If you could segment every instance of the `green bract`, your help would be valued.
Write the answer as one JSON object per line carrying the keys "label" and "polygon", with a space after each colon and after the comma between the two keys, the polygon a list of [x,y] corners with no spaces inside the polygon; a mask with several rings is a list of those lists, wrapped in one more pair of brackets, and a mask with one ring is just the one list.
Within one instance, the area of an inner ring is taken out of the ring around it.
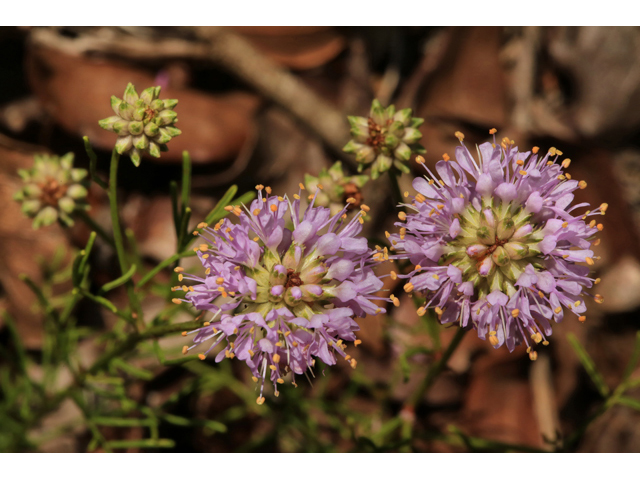
{"label": "green bract", "polygon": [[378,100],[374,100],[368,118],[352,116],[348,117],[351,127],[351,134],[352,138],[343,149],[346,152],[356,155],[356,161],[360,163],[358,171],[362,171],[365,165],[371,164],[372,171],[371,175],[372,179],[378,178],[380,174],[390,169],[392,165],[407,174],[410,170],[403,162],[408,162],[412,153],[426,153],[425,149],[417,143],[423,137],[418,128],[424,121],[424,119],[412,117],[412,109],[408,108],[396,112],[395,106],[391,105],[385,109]]}
{"label": "green bract", "polygon": [[25,184],[22,188],[13,198],[22,204],[22,211],[29,217],[34,219],[32,228],[37,229],[42,226],[48,226],[59,220],[69,227],[74,223],[70,215],[75,209],[82,209],[86,210],[90,207],[86,204],[87,188],[83,181],[88,172],[83,169],[73,168],[74,153],[68,153],[62,157],[45,155],[35,155],[33,168],[29,170],[19,169],[18,173]]}
{"label": "green bract", "polygon": [[119,136],[115,148],[119,154],[128,153],[135,166],[139,166],[142,152],[146,151],[153,157],[160,158],[160,151],[167,151],[166,144],[174,137],[182,133],[179,129],[173,126],[178,121],[176,112],[172,110],[177,104],[177,100],[159,100],[160,86],[147,88],[139,96],[130,82],[125,90],[123,99],[111,96],[111,105],[116,115],[98,121],[101,127],[115,133]]}

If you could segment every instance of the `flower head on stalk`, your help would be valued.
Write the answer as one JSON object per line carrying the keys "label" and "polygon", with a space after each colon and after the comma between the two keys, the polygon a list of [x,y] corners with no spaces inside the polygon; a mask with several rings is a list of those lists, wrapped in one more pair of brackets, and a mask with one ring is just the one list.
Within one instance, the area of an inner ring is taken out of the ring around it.
{"label": "flower head on stalk", "polygon": [[122,100],[112,95],[110,104],[116,115],[100,120],[99,124],[102,128],[115,133],[119,136],[115,148],[119,154],[128,153],[134,165],[139,166],[142,152],[148,152],[152,157],[160,158],[160,151],[167,151],[166,144],[174,137],[182,133],[179,129],[173,126],[178,121],[176,112],[172,109],[177,105],[178,101],[173,99],[163,100],[158,99],[161,90],[160,86],[146,88],[139,96],[133,84],[129,83],[126,88]]}
{"label": "flower head on stalk", "polygon": [[371,110],[368,117],[349,116],[348,119],[351,126],[351,134],[352,138],[343,149],[347,153],[355,154],[359,166],[358,171],[362,171],[366,165],[371,164],[371,177],[375,180],[384,172],[394,166],[405,173],[410,173],[410,168],[402,162],[408,162],[412,153],[425,153],[424,148],[418,143],[422,136],[418,128],[424,121],[424,119],[412,117],[412,109],[406,108],[396,112],[394,104],[384,109],[377,99],[372,102]]}
{"label": "flower head on stalk", "polygon": [[[336,364],[336,357],[343,357],[354,369],[357,361],[344,352],[347,340],[359,343],[354,334],[359,328],[353,317],[386,312],[372,302],[383,285],[373,269],[375,264],[388,258],[387,251],[374,252],[367,246],[367,240],[359,236],[368,207],[364,204],[354,218],[347,220],[347,205],[333,217],[327,208],[314,206],[317,191],[306,209],[301,209],[300,198],[304,186],[300,184],[301,191],[292,198],[272,196],[270,187],[257,186],[258,196],[247,209],[228,206],[227,210],[239,216],[239,224],[225,218],[212,227],[203,224],[197,225],[203,242],[196,250],[205,270],[204,277],[184,273],[178,266],[179,281],[190,280],[194,285],[175,287],[186,292],[185,299],[174,299],[174,303],[189,302],[197,309],[212,314],[202,328],[195,330],[194,346],[182,349],[184,353],[202,343],[207,343],[208,347],[201,360],[221,342],[225,346],[216,357],[216,362],[236,356],[252,369],[254,381],[262,383],[257,403],[264,403],[262,392],[267,377],[273,382],[276,396],[286,373],[302,374],[313,367],[316,356],[329,365]],[[290,217],[290,227],[286,226],[286,216]]]}
{"label": "flower head on stalk", "polygon": [[[526,342],[531,359],[538,358],[534,348],[537,343],[548,344],[547,337],[552,333],[550,321],[560,322],[564,315],[563,306],[582,322],[586,320],[584,295],[593,296],[584,290],[600,281],[588,277],[595,258],[591,246],[600,242],[593,237],[604,227],[587,218],[606,214],[607,203],[591,211],[586,203],[572,205],[575,190],[585,188],[587,182],[575,180],[562,170],[570,165],[570,159],[560,162],[561,151],[552,148],[543,156],[535,146],[530,152],[520,152],[507,137],[498,145],[493,128],[494,142],[479,145],[477,162],[463,143],[463,134],[455,132],[461,143],[456,149],[456,161],[450,160],[447,154],[436,166],[437,176],[425,165],[427,176],[414,179],[413,185],[417,193],[406,206],[412,213],[400,213],[400,233],[389,236],[398,258],[407,258],[417,267],[405,277],[409,280],[403,289],[423,293],[427,299],[417,312],[422,316],[429,307],[434,308],[442,323],[457,323],[462,327],[473,326],[481,339],[487,338],[495,348],[505,344],[510,351],[518,344]],[[595,294],[595,300],[600,303],[603,298]],[[418,157],[418,162],[424,164],[424,159]]]}
{"label": "flower head on stalk", "polygon": [[86,203],[87,190],[86,185],[83,181],[88,173],[85,169],[73,168],[74,153],[68,153],[61,157],[45,155],[35,155],[33,169],[17,171],[25,184],[13,198],[22,204],[22,210],[28,217],[33,218],[33,228],[37,229],[43,226],[48,226],[59,220],[65,225],[72,226],[74,222],[70,215],[77,209],[88,209],[90,205]]}
{"label": "flower head on stalk", "polygon": [[357,201],[348,205],[348,209],[353,210],[359,208],[363,200],[361,190],[370,178],[365,175],[346,176],[343,170],[341,162],[337,161],[333,166],[328,169],[322,169],[317,178],[308,174],[305,175],[305,187],[314,195],[320,186],[320,190],[315,200],[316,205],[329,208],[331,215],[335,215],[343,209],[345,203],[348,198],[353,198]]}

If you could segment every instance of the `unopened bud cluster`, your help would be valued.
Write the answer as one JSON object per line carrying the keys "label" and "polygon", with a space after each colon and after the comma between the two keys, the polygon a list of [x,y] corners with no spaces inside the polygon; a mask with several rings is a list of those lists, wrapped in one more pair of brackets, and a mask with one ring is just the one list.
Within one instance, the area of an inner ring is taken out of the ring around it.
{"label": "unopened bud cluster", "polygon": [[404,162],[408,161],[413,153],[425,153],[424,148],[417,143],[423,136],[417,128],[423,123],[424,119],[412,117],[412,109],[406,108],[396,112],[394,104],[384,109],[378,100],[374,100],[368,117],[348,116],[351,127],[351,134],[352,138],[343,149],[347,153],[354,154],[359,165],[359,171],[363,170],[365,166],[371,164],[371,178],[375,179],[393,166],[405,173],[409,173],[410,169]]}
{"label": "unopened bud cluster", "polygon": [[305,186],[311,194],[316,194],[316,190],[320,189],[316,197],[315,203],[319,206],[328,207],[333,216],[342,210],[346,201],[350,198],[357,200],[349,206],[352,209],[358,209],[362,203],[362,195],[361,190],[369,179],[369,177],[365,175],[346,176],[343,170],[341,162],[336,162],[330,169],[322,169],[317,178],[308,174],[305,175]]}
{"label": "unopened bud cluster", "polygon": [[128,153],[136,167],[140,164],[141,155],[144,151],[157,158],[161,157],[159,152],[167,150],[166,144],[174,137],[180,135],[181,131],[173,126],[177,121],[177,114],[173,109],[179,101],[172,99],[162,100],[158,98],[161,88],[160,86],[146,88],[139,96],[133,85],[129,83],[125,90],[123,99],[111,96],[111,106],[116,115],[99,121],[99,125],[106,130],[116,133],[119,137],[115,144],[116,151],[120,154]]}
{"label": "unopened bud cluster", "polygon": [[33,228],[37,229],[43,226],[48,226],[59,220],[67,226],[73,225],[72,212],[77,209],[88,209],[89,207],[86,201],[87,189],[83,182],[88,173],[85,169],[73,168],[74,153],[69,153],[61,157],[45,155],[35,155],[34,160],[34,167],[28,170],[19,170],[18,173],[25,184],[13,198],[22,204],[22,212],[33,219]]}

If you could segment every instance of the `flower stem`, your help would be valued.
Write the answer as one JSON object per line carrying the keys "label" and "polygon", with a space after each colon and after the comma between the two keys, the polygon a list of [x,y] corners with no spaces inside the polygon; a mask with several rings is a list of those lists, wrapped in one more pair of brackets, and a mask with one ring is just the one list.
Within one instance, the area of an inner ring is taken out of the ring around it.
{"label": "flower stem", "polygon": [[113,239],[99,224],[95,222],[91,216],[86,213],[86,211],[80,209],[75,211],[75,213],[90,229],[94,231],[105,241],[112,247],[115,249],[115,244]]}
{"label": "flower stem", "polygon": [[[113,235],[115,247],[122,274],[124,275],[129,270],[119,218],[117,203],[117,179],[118,167],[120,156],[115,149],[112,154],[110,167],[109,188],[108,194],[110,203],[110,207]],[[137,296],[135,295],[133,282],[130,278],[125,284],[126,291],[129,298],[134,323],[139,330],[144,324],[141,308]]]}
{"label": "flower stem", "polygon": [[405,404],[405,409],[408,408],[414,409],[417,404],[424,395],[431,387],[439,375],[443,371],[452,355],[461,342],[466,332],[466,329],[459,328],[454,337],[439,361],[434,364],[428,371],[427,374],[418,388],[414,391]]}

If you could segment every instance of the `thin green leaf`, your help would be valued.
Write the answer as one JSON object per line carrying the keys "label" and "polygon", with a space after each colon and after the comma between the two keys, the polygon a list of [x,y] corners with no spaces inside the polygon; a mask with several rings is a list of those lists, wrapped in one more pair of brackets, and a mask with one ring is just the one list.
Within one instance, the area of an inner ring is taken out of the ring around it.
{"label": "thin green leaf", "polygon": [[135,273],[137,269],[134,263],[125,274],[110,282],[106,284],[101,287],[101,292],[105,293],[118,287],[122,285],[132,278]]}
{"label": "thin green leaf", "polygon": [[107,446],[113,449],[144,448],[172,448],[175,446],[175,442],[170,439],[144,439],[142,440],[119,440],[106,442],[105,446]]}
{"label": "thin green leaf", "polygon": [[182,157],[183,159],[182,189],[181,192],[181,209],[183,214],[189,206],[190,193],[191,189],[191,160],[188,151],[183,151]]}
{"label": "thin green leaf", "polygon": [[213,209],[209,213],[205,218],[204,222],[208,224],[212,224],[222,218],[228,213],[224,209],[232,200],[236,193],[238,189],[237,185],[232,185],[222,197]]}
{"label": "thin green leaf", "polygon": [[172,207],[172,213],[176,235],[176,239],[178,240],[180,235],[180,223],[181,217],[180,213],[178,209],[178,185],[176,181],[171,181],[169,187],[170,185],[170,195]]}
{"label": "thin green leaf", "polygon": [[622,396],[617,399],[616,402],[617,403],[634,409],[640,411],[640,401],[637,400],[633,398]]}
{"label": "thin green leaf", "polygon": [[135,285],[138,290],[162,270],[169,267],[181,258],[194,256],[198,255],[194,252],[190,250],[189,251],[178,253],[170,257],[159,264],[149,272]]}
{"label": "thin green leaf", "polygon": [[580,343],[575,335],[570,333],[566,336],[572,347],[576,353],[580,361],[598,390],[601,396],[605,398],[609,395],[609,389],[601,375],[597,370],[594,362],[584,348]]}
{"label": "thin green leaf", "polygon": [[99,425],[117,427],[149,427],[155,423],[153,419],[145,418],[129,418],[107,417],[91,417],[91,420],[94,424]]}
{"label": "thin green leaf", "polygon": [[625,383],[629,378],[635,369],[638,364],[640,360],[640,330],[636,334],[635,344],[634,345],[634,349],[631,358],[624,371],[621,383]]}
{"label": "thin green leaf", "polygon": [[112,362],[113,365],[134,377],[144,380],[150,380],[154,377],[153,373],[146,370],[135,367],[121,359],[115,358]]}

